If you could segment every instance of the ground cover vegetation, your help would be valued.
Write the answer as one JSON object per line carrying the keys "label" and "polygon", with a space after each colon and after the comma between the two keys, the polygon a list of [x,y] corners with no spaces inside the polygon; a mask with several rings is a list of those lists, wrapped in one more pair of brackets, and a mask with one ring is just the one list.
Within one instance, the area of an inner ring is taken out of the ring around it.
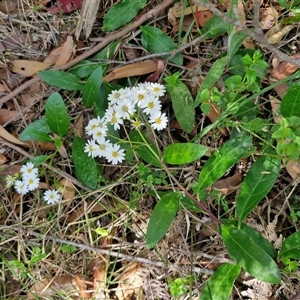
{"label": "ground cover vegetation", "polygon": [[1,299],[185,299],[213,300],[241,299],[300,299],[299,279],[300,237],[298,226],[300,215],[299,193],[300,99],[299,70],[299,19],[300,1],[170,1],[93,1],[69,1],[8,0],[0,2],[1,20],[0,46],[1,50],[0,88],[1,198],[0,208],[1,254]]}

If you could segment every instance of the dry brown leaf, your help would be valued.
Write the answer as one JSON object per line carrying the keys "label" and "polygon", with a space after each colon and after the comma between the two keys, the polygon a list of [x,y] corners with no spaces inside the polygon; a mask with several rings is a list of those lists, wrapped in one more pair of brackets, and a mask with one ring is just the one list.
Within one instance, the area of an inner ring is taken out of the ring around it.
{"label": "dry brown leaf", "polygon": [[138,299],[144,299],[144,296],[142,291],[143,281],[140,275],[139,274],[140,264],[135,262],[134,262],[130,264],[129,264],[124,271],[118,278],[119,284],[117,288],[115,293],[119,300],[129,300],[133,298],[131,297],[136,297],[138,296],[143,297]]}
{"label": "dry brown leaf", "polygon": [[2,84],[0,84],[0,92],[9,92],[9,89],[7,88],[8,87]]}
{"label": "dry brown leaf", "polygon": [[7,162],[7,158],[1,153],[0,154],[0,165],[2,165]]}
{"label": "dry brown leaf", "polygon": [[86,282],[78,275],[74,275],[74,280],[76,283],[79,290],[80,296],[84,299],[88,299],[92,298],[92,291],[88,291],[87,288]]}
{"label": "dry brown leaf", "polygon": [[30,288],[30,292],[26,295],[28,300],[39,298],[51,297],[59,294],[57,293],[72,294],[74,297],[79,296],[79,290],[78,286],[76,282],[80,280],[83,282],[85,281],[85,277],[79,274],[76,280],[73,277],[64,275],[52,279],[45,278],[37,282]]}
{"label": "dry brown leaf", "polygon": [[4,109],[0,109],[0,125],[2,125],[9,121],[15,117],[19,115],[19,112],[15,110]]}
{"label": "dry brown leaf", "polygon": [[84,115],[85,114],[81,113],[77,116],[77,118],[75,122],[74,129],[79,137],[83,137],[84,133]]}
{"label": "dry brown leaf", "polygon": [[62,193],[62,198],[65,200],[67,200],[67,207],[69,207],[73,201],[75,194],[75,187],[72,182],[67,179],[64,178],[59,181],[59,185],[63,188]]}
{"label": "dry brown leaf", "polygon": [[[211,101],[209,101],[211,108],[207,115],[211,122],[214,123],[220,115],[221,113],[220,109],[216,104]],[[228,136],[229,134],[228,130],[226,128],[222,128],[221,131],[224,136]]]}
{"label": "dry brown leaf", "polygon": [[90,200],[83,204],[75,210],[73,211],[71,215],[68,216],[67,221],[67,222],[71,223],[79,218],[86,213],[100,212],[104,210],[104,208],[94,201]]}
{"label": "dry brown leaf", "polygon": [[6,14],[8,14],[12,12],[16,9],[17,1],[13,0],[4,0],[6,1],[1,1],[0,6],[0,11]]}
{"label": "dry brown leaf", "polygon": [[41,150],[48,150],[52,151],[56,150],[56,146],[55,146],[54,142],[38,142],[38,144]]}
{"label": "dry brown leaf", "polygon": [[5,176],[10,175],[12,176],[16,174],[20,173],[21,165],[3,165],[5,166],[1,166],[0,176]]}
{"label": "dry brown leaf", "polygon": [[149,82],[157,82],[159,78],[159,77],[163,71],[165,67],[164,61],[159,59],[157,62],[157,69],[154,73],[147,77],[146,81]]}
{"label": "dry brown leaf", "polygon": [[27,146],[27,144],[23,142],[22,142],[15,137],[4,129],[3,126],[0,125],[0,137],[1,137],[12,143],[24,146]]}
{"label": "dry brown leaf", "polygon": [[26,107],[31,107],[35,102],[39,100],[43,97],[42,92],[42,86],[40,82],[37,82],[30,86],[28,92],[22,93],[21,97],[23,102]]}
{"label": "dry brown leaf", "polygon": [[224,179],[220,180],[219,180],[212,185],[213,188],[219,191],[225,195],[228,195],[232,193],[237,190],[238,187],[242,180],[242,175],[243,174],[239,173],[234,174],[234,175]]}
{"label": "dry brown leaf", "polygon": [[278,24],[270,29],[266,34],[265,37],[268,43],[273,44],[274,44],[282,40],[282,38],[292,30],[295,26],[293,25],[287,25],[282,27],[282,25]]}
{"label": "dry brown leaf", "polygon": [[73,37],[69,35],[68,36],[66,42],[63,44],[61,53],[60,54],[56,61],[55,66],[63,65],[64,64],[68,62],[71,57],[73,53],[74,48]]}
{"label": "dry brown leaf", "polygon": [[266,8],[261,10],[260,19],[259,26],[260,24],[261,29],[266,30],[268,30],[273,27],[275,23],[278,19],[279,14],[278,13],[274,8],[275,7],[268,7]]}
{"label": "dry brown leaf", "polygon": [[93,259],[89,265],[89,269],[90,271],[93,275],[94,282],[93,289],[94,290],[96,291],[94,295],[95,299],[105,299],[105,292],[107,280],[107,263],[104,257],[98,257],[95,259]]}
{"label": "dry brown leaf", "polygon": [[208,10],[203,10],[205,11],[197,11],[195,14],[197,24],[201,26],[202,28],[208,20],[213,16],[213,13],[212,12]]}
{"label": "dry brown leaf", "polygon": [[140,62],[139,62],[117,68],[110,72],[107,76],[103,77],[103,81],[111,82],[112,80],[129,77],[147,74],[156,71],[158,67],[157,62],[154,60],[149,60],[151,59]]}
{"label": "dry brown leaf", "polygon": [[285,166],[286,169],[289,174],[294,180],[298,178],[300,174],[300,164],[297,162],[292,161],[288,161],[288,162]]}
{"label": "dry brown leaf", "polygon": [[13,66],[12,71],[16,73],[20,74],[27,77],[32,76],[38,72],[44,70],[49,66],[47,63],[35,61],[23,60],[14,60],[10,62],[14,65]]}

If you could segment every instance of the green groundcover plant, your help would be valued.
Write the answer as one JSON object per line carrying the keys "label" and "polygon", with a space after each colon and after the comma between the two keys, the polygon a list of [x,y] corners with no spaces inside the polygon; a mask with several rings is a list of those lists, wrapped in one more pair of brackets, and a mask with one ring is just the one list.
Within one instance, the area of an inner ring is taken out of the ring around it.
{"label": "green groundcover plant", "polygon": [[[300,259],[300,232],[295,232],[286,238],[279,252],[258,232],[245,223],[248,216],[273,187],[279,175],[281,161],[298,160],[300,140],[300,86],[293,80],[300,75],[295,74],[277,83],[287,82],[290,86],[277,113],[284,116],[279,124],[274,124],[270,115],[266,119],[260,112],[263,104],[252,101],[274,87],[262,88],[261,81],[266,75],[269,65],[259,50],[239,49],[247,34],[235,30],[218,17],[203,28],[203,34],[208,33],[207,38],[216,37],[226,32],[229,36],[228,51],[216,60],[199,88],[197,95],[193,97],[188,88],[183,82],[179,71],[171,75],[166,74],[160,83],[143,82],[139,84],[132,79],[131,84],[114,85],[101,81],[107,67],[101,60],[112,56],[120,42],[116,41],[89,60],[79,64],[67,72],[48,70],[38,73],[44,82],[62,89],[81,92],[84,107],[93,109],[93,118],[86,120],[85,133],[83,137],[72,131],[73,121],[69,114],[66,100],[57,91],[47,99],[44,116],[27,127],[18,138],[23,141],[35,140],[44,142],[53,141],[58,149],[67,140],[71,139],[74,171],[78,180],[89,189],[95,190],[103,185],[101,163],[106,162],[113,164],[130,163],[137,157],[145,164],[138,170],[149,176],[144,181],[151,187],[151,168],[162,171],[174,182],[172,191],[162,193],[153,211],[147,228],[146,241],[148,248],[154,248],[167,232],[178,211],[183,207],[208,214],[219,226],[220,234],[230,256],[236,264],[224,263],[212,275],[203,288],[200,299],[227,299],[242,268],[259,280],[274,284],[281,283],[283,272],[291,272],[296,269],[295,260]],[[239,193],[236,197],[234,211],[226,218],[218,219],[209,211],[204,202],[208,196],[208,189],[239,161],[251,156],[255,159],[242,182]],[[212,103],[218,106],[223,113],[214,123],[207,126],[188,142],[171,144],[162,149],[154,138],[168,126],[168,115],[162,111],[161,96],[171,99],[173,112],[183,131],[189,135],[193,130],[199,108],[205,114],[210,111]],[[14,187],[17,193],[24,195],[38,188],[39,178],[38,166],[47,159],[51,161],[58,152],[37,158],[23,166],[19,175],[7,177],[7,187]],[[141,26],[141,41],[144,48],[153,53],[171,52],[177,49],[178,45],[160,30],[152,26]],[[208,157],[190,193],[186,190],[171,171],[170,166],[183,166],[197,161],[204,156]],[[214,151],[199,142],[214,128],[230,128],[230,138]],[[187,280],[170,280],[169,285],[175,298],[185,293]],[[58,190],[49,190],[44,193],[46,204],[53,205],[61,200]],[[104,23],[104,30],[112,30],[126,24],[128,20],[115,24],[109,13]],[[182,65],[184,56],[180,53],[163,57],[174,64]],[[225,89],[220,92],[214,85],[222,77]],[[140,1],[136,13],[146,4]],[[160,183],[167,184],[165,177],[160,177]],[[146,172],[145,163],[150,170]]]}

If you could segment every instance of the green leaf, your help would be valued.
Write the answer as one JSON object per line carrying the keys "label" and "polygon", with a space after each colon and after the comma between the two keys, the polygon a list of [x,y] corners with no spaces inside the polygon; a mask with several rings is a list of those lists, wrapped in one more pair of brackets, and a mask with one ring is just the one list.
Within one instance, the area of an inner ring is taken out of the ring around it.
{"label": "green leaf", "polygon": [[129,135],[130,139],[130,141],[135,143],[136,145],[135,151],[136,149],[136,151],[144,161],[152,165],[158,167],[162,167],[161,163],[159,159],[159,153],[156,147],[152,144],[143,136],[137,131],[133,130],[131,130]]}
{"label": "green leaf", "polygon": [[281,161],[280,158],[266,156],[262,156],[257,159],[251,167],[248,173],[242,183],[241,191],[236,200],[236,207],[239,225],[241,224],[251,211],[259,202],[262,198],[266,196],[273,186],[278,176],[280,169],[280,165]]}
{"label": "green leaf", "polygon": [[44,70],[46,71],[39,72],[38,75],[41,79],[43,81],[50,85],[54,86],[67,90],[73,91],[82,90],[84,86],[80,81],[80,78],[79,78],[73,74],[65,72],[54,70]]}
{"label": "green leaf", "polygon": [[194,101],[192,96],[187,86],[182,83],[179,79],[180,74],[178,72],[170,76],[165,78],[166,84],[166,88],[172,100],[172,106],[177,120],[185,132],[190,133],[193,129],[195,121],[195,116]]}
{"label": "green leaf", "polygon": [[41,165],[50,158],[52,157],[48,155],[39,155],[41,156],[36,156],[30,159],[30,163],[31,162],[37,167]]}
{"label": "green leaf", "polygon": [[75,136],[72,146],[72,154],[73,160],[75,167],[75,173],[79,181],[84,185],[92,189],[96,189],[98,180],[98,175],[96,163],[94,158],[88,156],[88,155],[84,150],[86,144],[85,140]]}
{"label": "green leaf", "polygon": [[285,239],[287,240],[284,241],[280,252],[279,255],[281,258],[285,258],[300,259],[300,231],[297,231]]}
{"label": "green leaf", "polygon": [[273,258],[276,258],[277,254],[277,252],[272,244],[261,235],[261,233],[250,227],[244,223],[242,223],[240,229],[244,232],[250,236],[250,237],[254,242],[257,245],[261,248],[268,254]]}
{"label": "green leaf", "polygon": [[300,117],[300,86],[297,84],[293,84],[288,90],[284,96],[281,102],[280,109],[282,114],[285,118],[289,117],[294,116]]}
{"label": "green leaf", "polygon": [[189,143],[177,143],[175,144],[171,144],[165,148],[164,152],[163,153],[163,159],[166,163],[171,164],[177,164],[177,165],[190,163],[199,159],[207,152],[208,148],[204,146],[199,144]]}
{"label": "green leaf", "polygon": [[104,18],[102,30],[105,31],[112,31],[119,28],[124,25],[128,23],[135,17],[136,17],[140,10],[146,5],[147,1],[148,0],[134,0],[136,1],[128,0],[122,0],[122,1],[112,6],[111,7],[106,14]]}
{"label": "green leaf", "polygon": [[[164,32],[157,28],[152,26],[141,26],[142,35],[141,40],[143,47],[149,51],[150,52],[157,53],[170,52],[177,49],[177,46],[175,42],[167,35]],[[183,57],[182,53],[177,53],[176,55],[169,59],[173,63],[178,65],[182,65],[183,63]],[[169,58],[163,57],[167,60]]]}
{"label": "green leaf", "polygon": [[236,163],[242,158],[248,155],[248,151],[252,143],[252,137],[240,137],[242,138],[233,139],[229,141],[220,147],[219,151],[217,151],[208,159],[199,175],[199,183],[198,185],[199,191],[203,190],[208,187],[224,175],[228,169]]}
{"label": "green leaf", "polygon": [[69,72],[82,79],[87,77],[90,76],[95,69],[100,66],[99,64],[89,60],[83,60],[77,64],[70,69]]}
{"label": "green leaf", "polygon": [[[272,244],[267,240],[257,231],[244,223],[242,223],[240,227],[241,230],[250,236],[250,237],[254,242],[257,245],[273,258],[276,258],[277,254],[277,252]],[[221,222],[225,225],[236,225],[237,227],[238,222],[234,220],[234,221],[226,219],[222,219]]]}
{"label": "green leaf", "polygon": [[48,134],[52,132],[47,122],[45,117],[42,118],[28,125],[20,135],[19,138],[21,141],[38,140],[36,141],[46,142],[53,141],[53,139]]}
{"label": "green leaf", "polygon": [[231,293],[233,286],[234,282],[240,273],[241,269],[239,265],[233,265],[228,263],[224,263],[212,274],[204,286],[201,293],[199,300],[227,300]]}
{"label": "green leaf", "polygon": [[228,23],[222,18],[216,15],[213,15],[205,24],[201,31],[202,36],[203,35],[206,34],[204,39],[208,39],[212,38],[217,37],[228,31]]}
{"label": "green leaf", "polygon": [[194,106],[197,107],[201,102],[201,94],[204,90],[212,88],[215,83],[219,80],[224,71],[226,64],[227,66],[228,61],[228,57],[227,56],[217,60],[210,69],[199,89],[195,100]]}
{"label": "green leaf", "polygon": [[161,198],[156,205],[151,215],[148,226],[146,236],[146,243],[148,248],[153,248],[163,237],[166,233],[170,226],[179,208],[179,202],[181,198],[181,194],[177,192],[170,192],[161,197]]}
{"label": "green leaf", "polygon": [[83,92],[82,98],[84,106],[86,107],[90,107],[99,99],[100,89],[102,82],[102,76],[103,74],[102,67],[97,67],[99,68],[95,69],[88,79],[84,87]]}
{"label": "green leaf", "polygon": [[55,133],[61,137],[62,137],[68,133],[70,123],[68,113],[64,102],[60,94],[58,93],[53,93],[47,100],[45,109],[46,113],[45,112],[47,122],[51,130]]}
{"label": "green leaf", "polygon": [[239,49],[244,40],[246,39],[248,35],[243,30],[239,30],[228,36],[228,51],[229,61],[233,56]]}
{"label": "green leaf", "polygon": [[225,245],[227,249],[230,256],[237,261],[237,263],[241,266],[250,274],[260,280],[270,283],[276,284],[280,283],[281,279],[280,271],[277,265],[267,253],[253,241],[249,235],[242,230],[237,228],[233,225],[221,225],[221,234]]}

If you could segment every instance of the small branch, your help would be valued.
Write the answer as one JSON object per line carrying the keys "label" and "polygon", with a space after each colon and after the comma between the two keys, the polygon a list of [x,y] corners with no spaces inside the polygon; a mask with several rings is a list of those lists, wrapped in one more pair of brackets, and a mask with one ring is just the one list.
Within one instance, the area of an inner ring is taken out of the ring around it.
{"label": "small branch", "polygon": [[[18,233],[23,232],[26,237],[31,236],[53,242],[74,246],[78,248],[102,254],[102,255],[106,255],[124,259],[132,261],[136,261],[145,264],[153,265],[157,267],[166,268],[166,267],[170,270],[178,270],[178,267],[182,269],[183,265],[173,265],[169,263],[166,263],[158,261],[153,261],[145,258],[132,255],[123,254],[118,251],[114,251],[107,249],[98,248],[83,244],[74,242],[59,238],[48,235],[45,235],[34,231],[27,228],[21,228],[14,226],[4,226],[0,225],[0,231],[8,230],[17,231]],[[206,274],[212,274],[213,272],[212,270],[204,269],[196,267],[190,267],[189,265],[189,270],[193,270],[194,272]],[[27,238],[22,237],[25,239]]]}
{"label": "small branch", "polygon": [[[122,30],[115,33],[106,37],[99,43],[93,48],[88,51],[77,57],[73,60],[63,65],[52,68],[52,70],[64,70],[68,69],[83,60],[98,52],[110,43],[125,36],[129,33],[134,30],[148,20],[152,18],[163,10],[171,5],[175,0],[165,0],[154,8],[142,16],[137,20],[127,27]],[[17,88],[15,90],[1,98],[0,99],[0,106],[9,100],[16,96],[21,92],[33,84],[39,81],[40,79],[38,76],[33,78]]]}

